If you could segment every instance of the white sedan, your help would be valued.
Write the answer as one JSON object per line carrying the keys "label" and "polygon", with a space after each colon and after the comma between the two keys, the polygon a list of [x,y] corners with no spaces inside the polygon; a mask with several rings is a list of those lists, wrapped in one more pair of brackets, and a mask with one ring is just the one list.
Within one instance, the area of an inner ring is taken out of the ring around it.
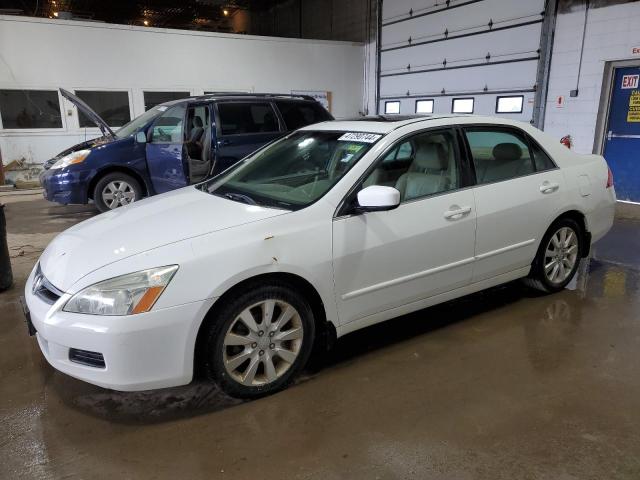
{"label": "white sedan", "polygon": [[255,397],[283,389],[301,371],[316,343],[423,308],[520,278],[546,293],[563,289],[575,274],[579,261],[613,224],[615,197],[611,175],[602,156],[575,154],[553,138],[527,124],[502,119],[465,116],[403,117],[325,122],[304,128],[266,147],[209,181],[148,199],[87,220],[60,234],[45,250],[26,282],[26,310],[29,327],[50,365],[69,375],[110,389],[132,391],[188,384],[197,371],[235,397]]}

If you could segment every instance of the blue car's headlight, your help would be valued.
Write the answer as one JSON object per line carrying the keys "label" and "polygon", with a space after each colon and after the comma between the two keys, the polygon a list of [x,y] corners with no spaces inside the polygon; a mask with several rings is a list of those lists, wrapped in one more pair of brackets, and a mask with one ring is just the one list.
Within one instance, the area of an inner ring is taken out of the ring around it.
{"label": "blue car's headlight", "polygon": [[50,168],[53,169],[61,169],[73,164],[77,164],[81,163],[88,157],[91,152],[91,149],[78,150],[80,151],[73,152],[63,157],[53,164]]}

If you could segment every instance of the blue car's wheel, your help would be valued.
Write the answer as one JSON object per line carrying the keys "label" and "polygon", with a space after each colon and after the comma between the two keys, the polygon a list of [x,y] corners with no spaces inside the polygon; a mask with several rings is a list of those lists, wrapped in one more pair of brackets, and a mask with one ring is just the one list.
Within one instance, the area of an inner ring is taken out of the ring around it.
{"label": "blue car's wheel", "polygon": [[142,198],[142,190],[138,181],[131,176],[120,172],[115,172],[106,175],[98,181],[94,190],[93,198],[97,208],[101,212],[105,212],[134,202]]}

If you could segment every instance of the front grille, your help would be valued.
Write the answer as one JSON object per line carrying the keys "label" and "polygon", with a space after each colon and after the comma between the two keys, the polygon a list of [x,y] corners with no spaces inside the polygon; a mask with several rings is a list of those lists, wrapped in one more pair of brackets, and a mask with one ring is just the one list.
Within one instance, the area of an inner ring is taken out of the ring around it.
{"label": "front grille", "polygon": [[39,264],[38,265],[34,276],[32,290],[34,294],[48,304],[52,305],[62,296],[63,292],[58,289],[49,282],[43,274]]}
{"label": "front grille", "polygon": [[103,355],[101,353],[71,348],[69,351],[69,360],[72,362],[81,364],[92,367],[99,368],[106,368],[106,367]]}

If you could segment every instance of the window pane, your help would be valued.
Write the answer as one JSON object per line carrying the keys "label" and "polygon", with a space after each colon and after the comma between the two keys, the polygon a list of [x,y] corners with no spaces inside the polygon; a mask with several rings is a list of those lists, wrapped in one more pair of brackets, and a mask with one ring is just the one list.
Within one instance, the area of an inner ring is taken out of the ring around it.
{"label": "window pane", "polygon": [[523,109],[523,104],[524,96],[510,96],[506,97],[498,97],[496,107],[496,113],[522,113]]}
{"label": "window pane", "polygon": [[[119,127],[124,125],[131,120],[130,116],[129,99],[127,91],[76,91],[74,94],[85,102],[111,127]],[[79,110],[79,123],[81,128],[91,128],[96,125]]]}
{"label": "window pane", "polygon": [[399,114],[400,112],[400,102],[398,101],[391,101],[389,102],[385,102],[385,114]]}
{"label": "window pane", "polygon": [[452,113],[473,113],[474,109],[474,98],[461,98],[459,99],[453,99],[452,104]]}
{"label": "window pane", "polygon": [[303,208],[321,197],[333,187],[358,161],[375,143],[381,135],[372,135],[374,143],[344,138],[346,132],[308,131],[299,131],[274,143],[243,160],[202,187],[211,193],[222,196],[229,193],[235,193],[250,199],[258,205],[274,206],[295,209]]}
{"label": "window pane", "polygon": [[186,105],[179,105],[169,109],[157,119],[153,126],[151,143],[169,143],[173,144],[182,143],[183,139],[183,126],[186,109]]}
{"label": "window pane", "polygon": [[534,159],[535,166],[537,171],[542,171],[556,168],[556,166],[551,159],[541,148],[535,141],[530,141],[531,145]]}
{"label": "window pane", "polygon": [[287,130],[295,130],[307,125],[324,121],[331,119],[330,115],[319,105],[312,103],[306,103],[286,101],[281,101],[276,104],[286,124]]}
{"label": "window pane", "polygon": [[56,90],[0,90],[0,115],[4,129],[54,128],[62,128],[62,122],[58,94]]}
{"label": "window pane", "polygon": [[433,113],[434,104],[434,100],[420,100],[416,101],[416,113],[427,114],[429,114]]}
{"label": "window pane", "polygon": [[480,129],[469,129],[466,133],[473,158],[478,183],[487,183],[499,181],[532,173],[534,169],[526,142],[520,134],[500,130]]}
{"label": "window pane", "polygon": [[364,182],[363,186],[378,185],[394,187],[400,191],[402,201],[414,199],[459,188],[460,182],[460,177],[453,132],[446,131],[422,133],[404,141],[393,151],[396,156],[392,162],[387,155],[376,167]]}
{"label": "window pane", "polygon": [[150,109],[160,104],[171,101],[190,97],[190,92],[176,92],[164,91],[162,92],[143,92],[144,96],[145,107],[145,111]]}
{"label": "window pane", "polygon": [[267,104],[233,103],[218,103],[218,109],[221,119],[221,126],[222,134],[226,135],[275,132],[279,131],[277,117],[271,105]]}

